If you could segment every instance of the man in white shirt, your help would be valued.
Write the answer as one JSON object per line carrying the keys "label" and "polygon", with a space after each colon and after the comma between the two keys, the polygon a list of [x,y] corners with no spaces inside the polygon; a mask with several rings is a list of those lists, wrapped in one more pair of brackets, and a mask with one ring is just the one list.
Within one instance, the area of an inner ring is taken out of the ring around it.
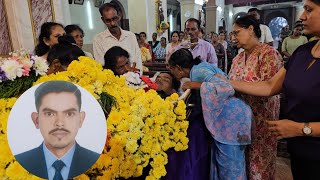
{"label": "man in white shirt", "polygon": [[103,65],[105,64],[105,60],[104,55],[111,47],[115,46],[119,46],[127,51],[130,55],[129,60],[131,65],[134,66],[141,71],[142,70],[142,66],[141,53],[135,34],[129,31],[122,30],[119,25],[119,22],[121,18],[118,13],[117,9],[115,5],[111,3],[104,3],[99,9],[101,16],[102,21],[105,23],[108,28],[104,31],[96,35],[93,42],[93,50],[95,59]]}
{"label": "man in white shirt", "polygon": [[[272,37],[271,32],[268,26],[264,25],[265,24],[260,24],[261,34],[261,36],[259,40],[261,43],[265,43],[271,45],[269,46],[273,46],[273,41],[274,41]],[[250,8],[248,11],[248,15],[252,15],[254,18],[260,22],[260,17],[259,10],[256,8]]]}

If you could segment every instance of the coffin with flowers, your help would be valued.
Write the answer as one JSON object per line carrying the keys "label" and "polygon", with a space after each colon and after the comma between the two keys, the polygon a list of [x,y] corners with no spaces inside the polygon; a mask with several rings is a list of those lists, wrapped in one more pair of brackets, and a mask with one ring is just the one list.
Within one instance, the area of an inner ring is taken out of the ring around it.
{"label": "coffin with flowers", "polygon": [[[151,169],[148,173],[147,179],[159,179],[166,174],[165,165],[168,161],[166,152],[169,148],[173,148],[177,151],[181,151],[187,149],[188,139],[186,135],[188,124],[186,117],[185,105],[183,101],[178,101],[178,95],[174,94],[164,100],[160,98],[154,90],[150,90],[146,92],[142,89],[133,88],[128,86],[124,76],[114,76],[112,71],[108,70],[103,70],[102,66],[94,60],[86,57],[80,57],[78,61],[73,61],[69,66],[67,71],[39,77],[37,70],[36,61],[29,56],[23,57],[30,60],[29,68],[23,69],[23,64],[15,58],[10,60],[17,61],[20,66],[12,66],[11,69],[13,80],[6,77],[8,69],[1,69],[0,72],[2,82],[0,82],[0,91],[4,91],[7,87],[4,83],[12,83],[10,89],[20,83],[16,83],[22,78],[29,80],[36,80],[33,85],[52,80],[62,80],[72,82],[81,86],[90,92],[101,104],[103,108],[108,114],[107,122],[108,130],[108,138],[103,153],[93,167],[83,174],[74,179],[115,179],[121,177],[125,178],[141,176],[144,168],[149,165]],[[12,96],[0,97],[0,177],[13,180],[22,179],[40,179],[26,172],[15,160],[9,148],[6,137],[6,130],[9,113],[17,98],[15,97],[23,92],[25,88]],[[45,65],[38,62],[38,69],[48,68]],[[4,62],[9,60],[2,60],[1,68]],[[22,87],[28,87],[27,83]],[[110,96],[114,101],[110,102]],[[13,73],[23,71],[19,74]]]}

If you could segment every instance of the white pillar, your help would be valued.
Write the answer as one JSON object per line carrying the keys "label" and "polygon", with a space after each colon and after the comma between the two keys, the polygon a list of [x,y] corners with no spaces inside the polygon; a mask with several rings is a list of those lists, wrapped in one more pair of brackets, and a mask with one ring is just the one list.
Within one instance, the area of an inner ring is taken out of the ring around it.
{"label": "white pillar", "polygon": [[195,5],[196,5],[194,1],[195,0],[177,0],[180,2],[181,18],[181,29],[182,31],[185,29],[185,25],[186,19],[187,21],[190,17],[191,18],[195,17]]}
{"label": "white pillar", "polygon": [[209,0],[205,8],[206,14],[206,32],[210,32],[212,31],[217,32],[218,30],[217,12],[217,8],[216,1],[214,0]]}
{"label": "white pillar", "polygon": [[225,8],[225,14],[226,26],[226,30],[229,32],[233,31],[232,30],[232,28],[234,16],[235,15],[233,10],[233,6],[231,3],[230,5],[226,5]]}

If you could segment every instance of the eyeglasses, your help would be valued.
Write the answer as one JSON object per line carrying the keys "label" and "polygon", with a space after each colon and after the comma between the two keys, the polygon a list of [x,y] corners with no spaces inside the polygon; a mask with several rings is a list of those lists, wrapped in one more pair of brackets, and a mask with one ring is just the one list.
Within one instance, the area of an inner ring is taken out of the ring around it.
{"label": "eyeglasses", "polygon": [[106,19],[105,17],[104,22],[110,24],[108,23],[114,22],[119,20],[119,16],[114,16],[114,17],[110,19]]}
{"label": "eyeglasses", "polygon": [[240,28],[240,29],[232,31],[231,34],[233,36],[238,36],[238,35],[241,31],[241,30],[245,28]]}

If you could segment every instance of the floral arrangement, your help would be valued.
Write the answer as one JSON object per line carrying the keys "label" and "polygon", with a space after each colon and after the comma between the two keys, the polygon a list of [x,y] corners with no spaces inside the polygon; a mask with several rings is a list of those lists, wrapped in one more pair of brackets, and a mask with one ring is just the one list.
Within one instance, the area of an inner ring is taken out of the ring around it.
{"label": "floral arrangement", "polygon": [[152,57],[151,56],[149,49],[145,47],[141,47],[140,50],[141,50],[141,54],[142,62],[147,62],[145,61],[151,60]]}
{"label": "floral arrangement", "polygon": [[149,77],[145,76],[140,76],[140,74],[132,72],[127,72],[127,73],[123,75],[126,79],[126,83],[128,86],[133,88],[137,90],[138,89],[145,89],[143,90],[147,91],[151,89],[156,90],[158,86],[155,82],[152,81]]}
{"label": "floral arrangement", "polygon": [[[93,94],[100,103],[105,92],[114,97],[116,105],[112,106],[107,119],[108,133],[107,141],[103,153],[93,167],[83,174],[74,179],[115,179],[121,177],[125,178],[142,176],[144,168],[149,166],[150,170],[147,175],[146,179],[159,179],[166,175],[165,165],[168,161],[166,152],[169,148],[173,148],[177,151],[181,151],[187,149],[188,145],[188,139],[186,136],[188,125],[186,118],[186,106],[183,101],[178,101],[178,95],[174,94],[164,100],[160,98],[154,90],[150,90],[146,92],[142,89],[137,90],[128,86],[124,76],[114,76],[113,72],[109,70],[103,70],[101,65],[92,59],[85,57],[80,57],[78,61],[73,61],[69,66],[67,71],[40,77],[33,85],[52,80],[63,80],[75,83],[83,87]],[[8,147],[6,136],[6,126],[9,113],[17,98],[0,99],[0,177],[7,179],[39,179],[25,171],[15,160]]]}
{"label": "floral arrangement", "polygon": [[48,66],[45,59],[37,56],[31,56],[26,50],[22,49],[17,51],[10,53],[8,58],[0,59],[0,98],[7,98],[16,96],[20,94],[29,88],[39,75],[45,75],[48,69]]}

